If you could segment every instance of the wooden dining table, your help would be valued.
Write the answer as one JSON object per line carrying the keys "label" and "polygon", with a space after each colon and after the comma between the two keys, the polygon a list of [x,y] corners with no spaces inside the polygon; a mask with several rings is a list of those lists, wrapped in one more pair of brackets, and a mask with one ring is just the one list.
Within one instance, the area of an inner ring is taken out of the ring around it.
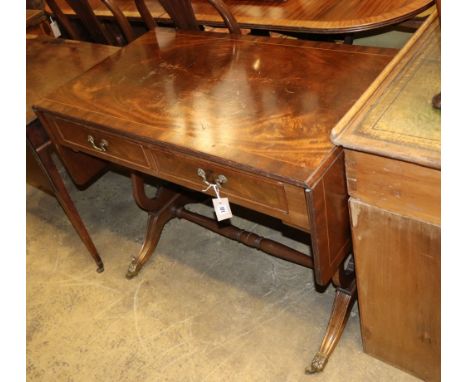
{"label": "wooden dining table", "polygon": [[[152,256],[166,223],[175,218],[186,219],[212,231],[269,254],[314,270],[317,285],[327,286],[332,280],[337,289],[326,335],[307,372],[317,372],[323,369],[342,332],[356,297],[356,288],[352,263],[347,260],[352,250],[342,149],[332,145],[329,132],[397,52],[391,49],[203,32],[184,32],[157,28],[148,32],[90,70],[35,104],[34,108],[58,152],[74,150],[90,157],[120,165],[131,171],[135,202],[148,213],[146,237],[139,254],[132,259],[127,272],[128,279],[135,277]],[[228,198],[229,202],[263,214],[306,233],[310,238],[312,257],[274,241],[240,229],[225,221],[221,223],[186,209],[185,205],[208,198]],[[154,197],[146,196],[143,176],[150,176],[163,181]]]}
{"label": "wooden dining table", "polygon": [[[32,109],[32,105],[48,94],[84,72],[116,51],[120,48],[83,42],[52,38],[47,36],[26,35],[26,110],[27,182],[55,196],[78,234],[98,266],[98,272],[102,272],[104,268],[103,263],[93,242],[70,196],[51,155],[53,150],[49,137]],[[106,164],[88,156],[68,150],[63,150],[59,158],[65,163],[70,175],[77,185],[84,186],[90,181],[89,171],[99,172],[105,170]]]}
{"label": "wooden dining table", "polygon": [[[400,23],[417,15],[434,4],[434,0],[278,0],[224,0],[242,28],[259,30],[298,33],[329,34],[347,34],[372,30]],[[206,0],[192,0],[193,8],[197,19],[201,25],[219,27],[224,25],[223,20],[214,8]],[[167,23],[171,19],[157,0],[145,0],[153,18],[160,23]],[[140,16],[133,0],[116,0],[115,2],[127,17],[134,20],[138,20]],[[98,16],[106,18],[113,17],[109,11],[100,0],[89,0],[90,4]],[[69,16],[74,13],[64,0],[57,1]]]}

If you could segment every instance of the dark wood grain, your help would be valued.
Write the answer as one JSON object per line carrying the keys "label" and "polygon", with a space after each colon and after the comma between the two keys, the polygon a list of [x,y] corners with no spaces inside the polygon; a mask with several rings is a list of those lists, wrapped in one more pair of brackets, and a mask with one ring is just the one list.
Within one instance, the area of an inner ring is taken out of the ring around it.
{"label": "dark wood grain", "polygon": [[120,135],[172,148],[233,167],[251,170],[268,177],[303,187],[313,184],[324,157],[334,150],[329,138],[330,130],[390,60],[396,51],[320,43],[308,43],[248,37],[239,38],[202,33],[177,33],[159,29],[143,36],[126,48],[65,87],[58,89],[40,103],[39,108],[101,126]]}
{"label": "dark wood grain", "polygon": [[[408,19],[418,14],[433,4],[434,0],[350,0],[346,1],[334,0],[225,0],[225,2],[242,28],[262,29],[295,32],[320,33],[348,33],[369,30],[395,24]],[[221,27],[224,23],[218,12],[205,0],[193,0],[193,6],[196,18],[201,24]],[[157,0],[145,0],[153,17],[160,21],[167,21],[171,18],[164,10]],[[117,0],[119,6],[127,17],[135,18],[139,17],[133,0]],[[103,7],[96,3],[95,7],[98,15],[105,17],[111,16]]]}
{"label": "dark wood grain", "polygon": [[[226,0],[227,4],[242,27],[258,28],[258,25],[263,25],[265,29],[306,31],[310,33],[343,33],[358,32],[382,27],[400,22],[417,14],[431,5],[434,1],[422,0],[350,0],[346,1],[334,0],[298,0],[278,1],[278,0],[247,2],[232,0]],[[211,10],[204,1],[198,1],[194,3],[194,8],[197,19],[206,24],[219,22],[219,17]]]}

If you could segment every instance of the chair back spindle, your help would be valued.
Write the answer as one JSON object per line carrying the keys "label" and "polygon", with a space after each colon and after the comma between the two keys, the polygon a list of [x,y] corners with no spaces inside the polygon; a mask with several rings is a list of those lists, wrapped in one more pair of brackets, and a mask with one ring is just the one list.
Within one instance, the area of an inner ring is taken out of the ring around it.
{"label": "chair back spindle", "polygon": [[[89,3],[89,0],[64,0],[80,20],[86,36],[80,32],[65,14],[58,4],[57,0],[45,0],[68,37],[77,40],[83,40],[110,45],[123,45],[134,40],[136,36],[129,22],[115,0],[100,0],[110,11],[126,42],[121,40],[120,36],[115,36],[105,27],[94,13],[92,8]],[[144,1],[145,0],[134,0],[137,8],[148,30],[154,29],[155,23]]]}
{"label": "chair back spindle", "polygon": [[[158,0],[174,22],[176,28],[184,30],[200,30],[200,27],[196,19],[193,9],[191,0]],[[231,34],[240,34],[240,28],[235,18],[223,0],[206,0],[215,8],[223,19]]]}

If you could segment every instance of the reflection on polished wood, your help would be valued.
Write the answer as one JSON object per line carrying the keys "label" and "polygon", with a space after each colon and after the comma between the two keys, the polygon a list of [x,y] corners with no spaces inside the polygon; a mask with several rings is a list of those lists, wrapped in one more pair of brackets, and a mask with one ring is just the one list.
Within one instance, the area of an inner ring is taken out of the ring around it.
{"label": "reflection on polished wood", "polygon": [[[32,183],[38,185],[55,196],[64,210],[73,226],[98,266],[98,271],[102,272],[104,268],[100,257],[52,159],[51,154],[52,149],[50,139],[37,119],[32,109],[32,104],[37,102],[43,97],[58,87],[82,73],[111,54],[117,51],[117,48],[44,37],[29,37],[26,41],[26,125],[26,132],[29,167],[27,169],[32,178]],[[62,150],[61,160],[66,164],[72,178],[80,184],[84,183],[104,169],[105,163],[85,155],[68,150]],[[62,70],[66,64],[67,70]]]}
{"label": "reflection on polished wood", "polygon": [[[322,286],[332,281],[339,288],[326,337],[321,348],[321,359],[328,359],[344,327],[355,296],[351,277],[344,277],[344,261],[351,252],[351,244],[343,152],[329,141],[330,130],[359,97],[395,54],[395,50],[203,32],[180,32],[158,28],[137,39],[119,52],[36,104],[35,109],[58,149],[68,148],[121,165],[134,171],[134,193],[137,204],[149,213],[147,236],[141,251],[129,267],[129,276],[134,276],[153,252],[165,223],[174,217],[184,218],[226,236],[274,255],[314,269],[315,281]],[[222,176],[226,179],[219,192],[231,202],[268,215],[310,234],[313,259],[272,241],[192,213],[183,209],[188,188],[199,193],[207,186],[198,174],[203,170],[207,181],[213,183]],[[158,193],[153,200],[145,196],[139,173],[151,175],[172,183]],[[106,140],[105,152],[98,146]],[[92,136],[98,151],[88,140]],[[321,371],[318,363],[311,371]]]}
{"label": "reflection on polished wood", "polygon": [[[349,33],[369,30],[395,24],[408,19],[418,14],[433,4],[433,0],[299,0],[225,0],[225,2],[242,28],[262,29],[295,32],[320,33]],[[193,6],[197,20],[204,25],[219,26],[223,25],[223,20],[208,2],[203,0],[193,0]],[[159,21],[167,21],[171,18],[164,10],[157,0],[145,0],[153,17]],[[127,17],[135,18],[139,17],[133,0],[117,0],[116,2]],[[101,5],[99,0],[90,0],[97,14],[108,18],[111,14]]]}
{"label": "reflection on polished wood", "polygon": [[[42,37],[28,36],[26,40],[26,55],[27,63],[26,80],[27,84],[26,95],[26,123],[29,124],[37,118],[32,108],[32,105],[54,90],[81,74],[99,62],[118,51],[118,48],[93,44]],[[67,62],[67,70],[63,71],[64,62]]]}
{"label": "reflection on polished wood", "polygon": [[313,185],[320,177],[324,158],[335,150],[328,136],[332,127],[353,104],[394,54],[395,50],[294,41],[272,40],[247,36],[235,37],[213,33],[175,33],[161,29],[144,35],[126,48],[124,56],[119,54],[107,60],[73,82],[71,86],[59,88],[41,102],[41,106],[74,118],[106,125],[109,132],[116,131],[120,135],[149,142],[160,142],[161,148],[179,147],[181,154],[200,153],[200,159],[211,160],[248,171],[253,170],[272,179],[303,187]]}

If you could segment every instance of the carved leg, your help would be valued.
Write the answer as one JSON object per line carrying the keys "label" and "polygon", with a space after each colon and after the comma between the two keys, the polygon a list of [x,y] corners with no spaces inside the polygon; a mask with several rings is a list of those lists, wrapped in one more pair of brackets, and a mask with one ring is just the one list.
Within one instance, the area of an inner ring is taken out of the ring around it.
{"label": "carved leg", "polygon": [[162,231],[167,222],[176,216],[175,212],[177,208],[189,202],[189,199],[181,194],[163,187],[159,187],[156,196],[152,199],[147,197],[144,190],[144,180],[139,174],[132,173],[133,196],[138,206],[148,212],[148,219],[146,235],[144,243],[140,251],[138,256],[133,258],[129,266],[126,276],[127,279],[131,279],[137,275],[142,267],[149,259],[153,253],[160,239]]}
{"label": "carved leg", "polygon": [[104,271],[104,265],[90,236],[64,184],[61,176],[53,161],[50,152],[50,147],[45,146],[36,150],[33,148],[32,152],[35,154],[37,161],[49,180],[54,192],[56,198],[63,209],[74,228],[96,263],[98,267],[96,272],[100,273]]}
{"label": "carved leg", "polygon": [[319,350],[315,355],[309,367],[305,369],[306,374],[311,374],[319,372],[323,370],[330,356],[337,344],[342,334],[357,296],[356,282],[354,275],[354,264],[352,259],[345,270],[344,264],[338,269],[333,278],[333,282],[338,286],[335,293],[335,297],[330,318],[325,335]]}
{"label": "carved leg", "polygon": [[345,289],[337,287],[331,315],[328,325],[327,330],[319,350],[314,357],[310,365],[306,370],[306,374],[311,374],[319,372],[323,370],[327,362],[329,357],[337,344],[340,338],[345,326],[357,295],[355,281],[353,281],[349,287]]}

